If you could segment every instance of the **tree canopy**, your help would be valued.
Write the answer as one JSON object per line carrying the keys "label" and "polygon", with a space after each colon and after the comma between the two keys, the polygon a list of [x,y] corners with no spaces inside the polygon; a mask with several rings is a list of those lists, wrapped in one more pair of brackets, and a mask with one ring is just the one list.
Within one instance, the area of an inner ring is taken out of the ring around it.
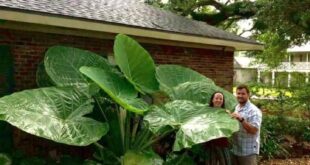
{"label": "tree canopy", "polygon": [[258,0],[254,1],[248,0],[168,0],[166,3],[161,0],[146,0],[147,3],[169,10],[183,16],[191,18],[195,20],[202,21],[207,23],[229,31],[236,32],[237,25],[236,22],[242,20],[250,19],[253,21],[253,25],[248,29],[253,33],[251,37],[265,44],[265,51],[252,53],[259,61],[267,64],[271,67],[277,66],[286,56],[286,49],[292,45],[299,45],[308,41],[310,34],[310,0],[299,0],[295,1],[285,0]]}

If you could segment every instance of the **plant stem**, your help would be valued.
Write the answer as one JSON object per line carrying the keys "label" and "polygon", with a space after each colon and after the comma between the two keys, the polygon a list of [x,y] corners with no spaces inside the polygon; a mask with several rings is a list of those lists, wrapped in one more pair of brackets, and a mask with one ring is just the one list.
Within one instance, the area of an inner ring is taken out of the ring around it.
{"label": "plant stem", "polygon": [[104,147],[100,144],[97,142],[92,143],[99,149],[103,149]]}
{"label": "plant stem", "polygon": [[94,98],[100,110],[103,117],[104,117],[105,121],[108,121],[108,119],[105,114],[102,108],[100,103],[99,102],[97,97],[95,96]]}
{"label": "plant stem", "polygon": [[141,145],[140,149],[142,150],[146,148],[152,144],[153,144],[153,141],[151,140],[153,136],[153,134],[149,131],[148,131],[146,136],[145,136],[141,142],[142,147]]}
{"label": "plant stem", "polygon": [[133,146],[136,148],[139,146],[142,140],[142,139],[148,131],[147,129],[141,129],[141,132],[138,133],[137,137],[134,141]]}
{"label": "plant stem", "polygon": [[126,111],[123,111],[119,106],[115,106],[117,107],[118,117],[121,136],[122,140],[123,152],[124,153],[126,152],[125,139],[125,121],[124,121],[126,117]]}
{"label": "plant stem", "polygon": [[134,121],[133,131],[132,129],[131,143],[133,143],[135,139],[137,131],[140,121],[140,117],[137,115],[135,115],[134,119],[133,123]]}
{"label": "plant stem", "polygon": [[146,132],[145,130],[146,133],[142,136],[142,138],[139,142],[137,146],[138,148],[142,150],[143,145],[144,147],[145,141],[146,141],[150,140],[150,135],[152,135],[150,131],[145,128]]}
{"label": "plant stem", "polygon": [[125,121],[125,132],[126,130],[125,135],[125,151],[127,151],[130,147],[130,139],[131,135],[130,133],[131,129],[130,125],[131,127],[131,113],[129,112],[127,112],[127,115]]}
{"label": "plant stem", "polygon": [[118,157],[112,152],[106,148],[102,146],[102,145],[97,142],[93,143],[98,150],[99,151],[102,153],[105,152],[109,152],[110,156],[111,156],[117,160],[119,161],[117,162],[121,162],[121,159]]}
{"label": "plant stem", "polygon": [[156,137],[155,139],[151,140],[147,143],[141,147],[142,150],[148,147],[155,142],[161,139],[168,134],[174,131],[174,129],[170,129],[172,130],[169,130],[165,132],[161,135]]}

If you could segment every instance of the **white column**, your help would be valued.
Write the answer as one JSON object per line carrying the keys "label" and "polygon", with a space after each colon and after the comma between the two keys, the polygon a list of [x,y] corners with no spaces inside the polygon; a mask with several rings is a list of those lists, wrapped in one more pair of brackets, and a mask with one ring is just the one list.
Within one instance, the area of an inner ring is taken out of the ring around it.
{"label": "white column", "polygon": [[288,59],[289,57],[288,62],[288,69],[291,69],[291,54],[289,54]]}
{"label": "white column", "polygon": [[291,77],[291,72],[289,70],[288,75],[288,86],[286,87],[290,87]]}
{"label": "white column", "polygon": [[275,82],[275,72],[276,71],[272,70],[272,86],[274,86]]}
{"label": "white column", "polygon": [[309,81],[309,69],[310,71],[309,64],[309,53],[307,53],[306,58],[307,65],[306,72],[306,80],[305,80],[307,84]]}
{"label": "white column", "polygon": [[291,77],[291,54],[289,54],[289,58],[288,69],[288,82],[286,83],[288,83],[287,87],[290,87]]}
{"label": "white column", "polygon": [[257,69],[257,83],[260,83],[260,77],[261,77],[260,73],[260,69]]}

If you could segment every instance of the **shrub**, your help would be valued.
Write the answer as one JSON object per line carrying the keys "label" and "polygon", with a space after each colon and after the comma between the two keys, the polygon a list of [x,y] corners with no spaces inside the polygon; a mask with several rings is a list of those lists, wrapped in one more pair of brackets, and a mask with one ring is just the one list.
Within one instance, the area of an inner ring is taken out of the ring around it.
{"label": "shrub", "polygon": [[284,144],[285,136],[289,136],[293,137],[297,142],[296,143],[304,141],[310,141],[310,121],[300,119],[298,118],[278,116],[266,115],[263,117],[263,121],[261,131],[261,153],[264,158],[283,157],[291,156],[288,152],[287,148],[284,147]]}
{"label": "shrub", "polygon": [[288,152],[285,148],[281,146],[281,143],[284,137],[283,134],[279,133],[280,127],[281,129],[281,124],[277,121],[279,120],[278,117],[267,116],[263,116],[263,121],[261,129],[261,144],[260,146],[261,154],[263,157],[264,158],[268,158],[268,159],[276,157],[286,157],[288,156]]}

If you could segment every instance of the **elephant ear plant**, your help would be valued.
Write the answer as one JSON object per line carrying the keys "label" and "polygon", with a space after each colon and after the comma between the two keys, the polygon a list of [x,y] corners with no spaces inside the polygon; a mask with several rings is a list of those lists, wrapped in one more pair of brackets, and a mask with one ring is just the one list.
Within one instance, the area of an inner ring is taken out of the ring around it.
{"label": "elephant ear plant", "polygon": [[[78,70],[80,66],[93,65],[96,61],[98,66],[104,67],[108,64],[96,59],[88,60],[92,58],[96,58],[100,59],[102,58],[90,52],[84,51],[74,48],[70,48],[59,46],[51,47],[47,52],[44,59],[45,69],[55,86],[53,86],[17,92],[11,95],[0,98],[0,119],[8,122],[12,125],[21,129],[24,131],[34,135],[69,145],[84,146],[91,144],[101,139],[101,137],[107,133],[109,124],[100,122],[85,116],[87,114],[92,112],[94,105],[94,100],[91,96],[89,90],[89,84]],[[64,60],[60,57],[64,57],[67,53],[77,57]],[[73,74],[75,70],[77,73]]]}
{"label": "elephant ear plant", "polygon": [[[44,61],[37,70],[37,83],[41,88],[17,92],[11,95],[0,98],[0,119],[8,122],[12,125],[31,134],[65,144],[79,146],[86,146],[92,144],[97,147],[94,156],[95,161],[104,164],[183,164],[193,164],[192,160],[187,155],[178,155],[178,151],[189,149],[194,145],[200,144],[221,137],[230,137],[232,133],[238,130],[238,123],[230,118],[222,109],[217,109],[207,106],[213,92],[220,91],[225,94],[227,108],[231,108],[237,103],[232,94],[219,87],[210,79],[188,68],[175,65],[162,65],[156,66],[149,53],[133,39],[125,35],[120,34],[116,36],[114,47],[114,55],[117,66],[111,65],[107,59],[92,52],[71,47],[55,46],[49,48],[45,55]],[[153,144],[171,133],[176,133],[172,151],[163,159],[153,151]],[[157,92],[166,93],[170,100],[161,105],[153,105],[143,100],[144,96],[154,96]]]}

